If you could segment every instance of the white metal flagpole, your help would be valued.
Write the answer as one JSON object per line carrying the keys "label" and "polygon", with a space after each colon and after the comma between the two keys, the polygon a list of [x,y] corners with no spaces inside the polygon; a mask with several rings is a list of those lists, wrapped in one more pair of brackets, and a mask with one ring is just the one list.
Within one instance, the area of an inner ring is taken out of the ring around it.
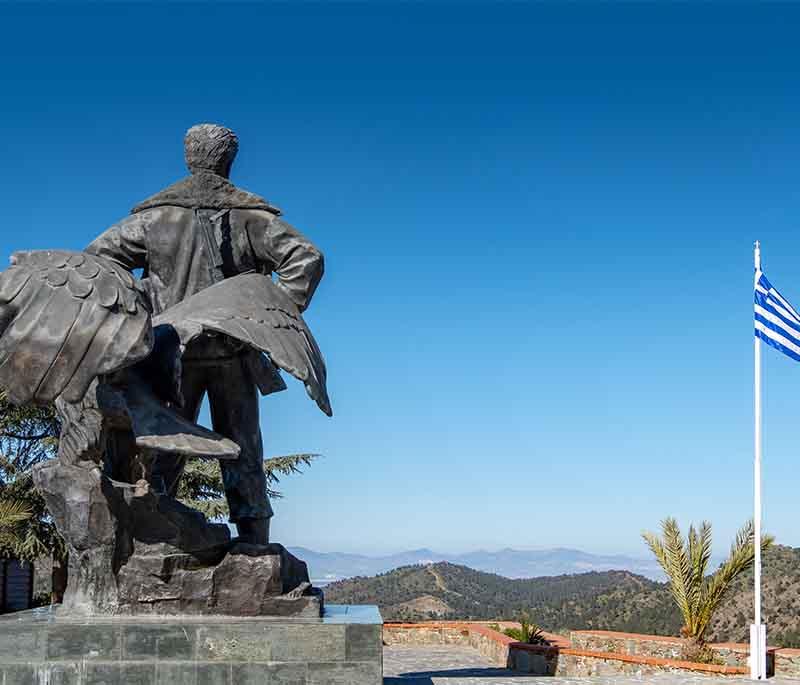
{"label": "white metal flagpole", "polygon": [[[751,679],[762,680],[767,678],[766,649],[766,626],[762,624],[761,607],[761,522],[762,514],[761,491],[762,425],[762,381],[761,342],[760,337],[754,336],[754,554],[754,609],[755,619],[750,631],[750,661]],[[754,251],[754,264],[755,268],[754,289],[761,270],[760,242],[756,241]]]}

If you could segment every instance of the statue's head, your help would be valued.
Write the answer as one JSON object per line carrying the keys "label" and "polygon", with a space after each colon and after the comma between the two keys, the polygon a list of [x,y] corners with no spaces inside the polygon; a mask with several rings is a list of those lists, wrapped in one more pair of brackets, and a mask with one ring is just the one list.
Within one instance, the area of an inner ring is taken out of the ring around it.
{"label": "statue's head", "polygon": [[187,132],[184,139],[185,157],[188,168],[192,173],[203,172],[210,172],[228,178],[231,167],[238,150],[238,138],[233,131],[225,127],[213,124],[200,124],[191,127]]}

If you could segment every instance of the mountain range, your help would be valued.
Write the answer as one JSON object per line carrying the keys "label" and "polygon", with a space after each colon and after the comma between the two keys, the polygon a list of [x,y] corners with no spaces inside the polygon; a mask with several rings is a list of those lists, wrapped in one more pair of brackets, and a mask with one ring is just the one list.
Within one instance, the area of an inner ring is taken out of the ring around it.
{"label": "mountain range", "polygon": [[517,550],[507,548],[492,552],[482,550],[458,554],[436,552],[425,548],[381,556],[370,556],[335,552],[323,553],[300,547],[291,547],[290,551],[308,564],[314,583],[320,586],[350,577],[376,575],[403,566],[445,562],[511,578],[529,578],[600,571],[623,570],[655,580],[663,580],[663,573],[655,561],[619,555],[598,555],[567,548],[558,548],[542,550]]}

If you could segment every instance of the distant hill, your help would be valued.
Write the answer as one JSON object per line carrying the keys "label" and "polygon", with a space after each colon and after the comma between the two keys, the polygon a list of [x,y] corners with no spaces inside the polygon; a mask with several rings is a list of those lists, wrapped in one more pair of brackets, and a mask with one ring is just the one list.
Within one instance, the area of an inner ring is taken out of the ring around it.
{"label": "distant hill", "polygon": [[[537,623],[546,630],[560,632],[572,629],[603,629],[677,636],[682,622],[666,585],[624,570],[606,571],[523,579],[514,579],[446,562],[406,566],[372,577],[359,577],[330,584],[325,591],[327,602],[338,603],[379,604],[385,620],[399,621],[439,619],[512,620],[523,609],[531,611]],[[800,646],[800,549],[779,546],[765,554],[763,580],[764,613],[768,624],[770,645]],[[752,615],[752,574],[738,581],[714,622],[709,636],[710,640],[746,642]]]}
{"label": "distant hill", "polygon": [[[768,627],[768,643],[781,646],[800,648],[800,548],[776,546],[764,555],[762,575],[762,595],[764,619]],[[712,633],[720,638],[738,642],[749,642],[749,625],[752,621],[753,605],[753,573],[749,572],[737,580],[732,591],[734,599],[723,606],[712,623]]]}
{"label": "distant hill", "polygon": [[308,564],[309,570],[316,583],[320,585],[350,577],[376,575],[399,567],[444,561],[489,573],[496,573],[509,578],[528,578],[582,573],[592,571],[624,570],[656,580],[663,580],[663,574],[654,560],[629,557],[621,555],[596,555],[573,549],[525,550],[504,549],[492,552],[482,550],[461,554],[448,554],[425,549],[412,550],[390,555],[372,556],[342,553],[322,553],[300,547],[294,547],[289,550]]}
{"label": "distant hill", "polygon": [[670,634],[679,630],[680,620],[663,585],[627,571],[610,571],[527,579],[512,579],[445,562],[435,564],[408,566],[370,578],[356,578],[331,584],[325,589],[326,601],[334,603],[378,604],[385,620],[401,621],[429,619],[513,619],[521,609],[531,609],[537,623],[547,630],[584,629],[612,629]]}

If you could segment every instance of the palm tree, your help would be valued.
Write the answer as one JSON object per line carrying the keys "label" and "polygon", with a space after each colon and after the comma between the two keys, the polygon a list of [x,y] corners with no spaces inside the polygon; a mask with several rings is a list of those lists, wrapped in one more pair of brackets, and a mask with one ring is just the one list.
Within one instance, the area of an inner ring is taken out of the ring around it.
{"label": "palm tree", "polygon": [[[735,579],[750,568],[753,564],[755,552],[753,522],[746,523],[738,533],[733,543],[728,557],[712,575],[708,575],[708,568],[711,557],[712,533],[711,523],[703,521],[698,529],[691,525],[685,541],[675,518],[669,517],[662,522],[662,537],[644,531],[643,537],[667,576],[671,593],[682,615],[684,623],[680,634],[689,641],[685,652],[696,655],[701,653],[705,644],[705,635],[713,615],[722,602]],[[767,535],[762,538],[761,549],[767,550],[774,542],[774,537]]]}
{"label": "palm tree", "polygon": [[0,499],[0,549],[15,556],[20,547],[23,545],[24,537],[21,533],[20,526],[32,516],[32,512],[25,506],[24,502],[13,500]]}

